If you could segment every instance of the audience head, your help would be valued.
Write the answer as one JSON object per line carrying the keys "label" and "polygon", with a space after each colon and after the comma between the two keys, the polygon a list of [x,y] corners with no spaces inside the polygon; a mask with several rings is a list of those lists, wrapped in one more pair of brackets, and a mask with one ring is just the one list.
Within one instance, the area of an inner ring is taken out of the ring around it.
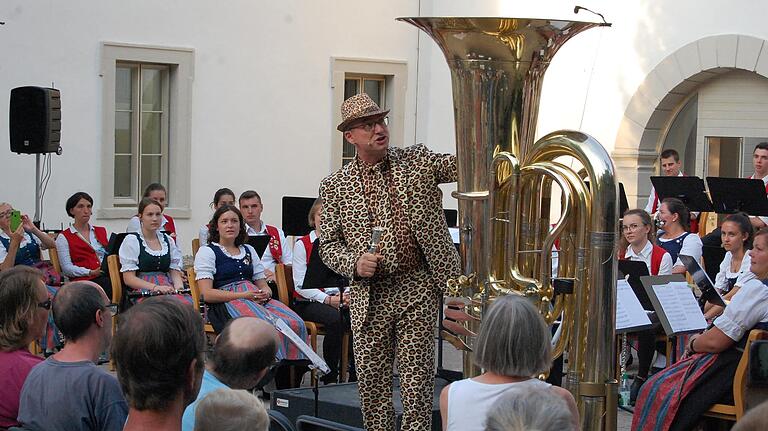
{"label": "audience head", "polygon": [[120,318],[119,327],[112,344],[112,355],[115,361],[118,379],[130,407],[138,410],[167,411],[173,402],[180,397],[184,407],[196,399],[200,386],[204,361],[205,341],[202,319],[192,306],[176,298],[164,296],[149,298],[134,306]]}
{"label": "audience head", "polygon": [[489,409],[485,427],[485,431],[526,431],[530,430],[543,431],[554,431],[573,430],[573,421],[572,414],[565,400],[549,388],[510,388]]}
{"label": "audience head", "polygon": [[221,382],[234,389],[251,389],[256,386],[274,362],[277,349],[278,334],[272,325],[263,320],[252,317],[241,317],[229,321],[217,338],[211,358],[209,368]]}
{"label": "audience head", "polygon": [[662,152],[660,156],[660,160],[662,172],[664,176],[678,176],[681,170],[682,166],[679,155],[677,151],[673,149],[667,149]]}
{"label": "audience head", "polygon": [[195,431],[238,431],[242,430],[257,431],[268,431],[270,422],[268,414],[262,402],[255,396],[245,390],[219,389],[208,394],[197,404],[195,412]]}
{"label": "audience head", "polygon": [[241,194],[238,200],[238,203],[246,223],[250,225],[260,223],[263,209],[262,201],[260,195],[256,192],[252,190],[247,190]]}
{"label": "audience head", "polygon": [[0,272],[0,351],[10,352],[25,347],[31,342],[43,334],[48,317],[48,313],[51,303],[40,272],[32,267],[20,265]]}
{"label": "audience head", "polygon": [[320,221],[320,216],[322,211],[322,207],[323,203],[321,198],[317,198],[310,209],[308,216],[308,223],[310,227],[314,228],[319,231]]}
{"label": "audience head", "polygon": [[624,213],[622,220],[622,230],[623,234],[622,241],[622,248],[626,249],[627,245],[645,245],[645,241],[653,241],[654,237],[653,221],[650,215],[642,209],[630,209]]}
{"label": "audience head", "polygon": [[102,348],[99,352],[110,345],[112,334],[112,327],[111,323],[112,313],[110,306],[110,301],[100,286],[90,281],[75,281],[64,285],[58,291],[53,300],[53,313],[54,321],[58,329],[68,341],[78,341],[85,336],[99,334],[101,337],[100,344]]}
{"label": "audience head", "polygon": [[753,165],[755,172],[754,178],[761,179],[767,175],[768,175],[768,142],[762,142],[757,144],[753,152]]}
{"label": "audience head", "polygon": [[150,183],[146,188],[142,197],[152,199],[158,202],[164,210],[167,203],[167,190],[162,184],[158,183]]}
{"label": "audience head", "polygon": [[474,349],[474,360],[476,364],[487,371],[506,376],[531,377],[549,370],[551,365],[551,335],[542,317],[529,300],[524,297],[515,295],[508,295],[496,299],[492,304],[488,313],[484,316]]}
{"label": "audience head", "polygon": [[723,248],[728,251],[734,251],[740,249],[750,249],[752,246],[752,238],[754,233],[754,229],[748,217],[742,213],[736,213],[727,216],[721,226],[721,238]]}
{"label": "audience head", "polygon": [[162,224],[163,214],[163,206],[157,201],[153,199],[145,197],[140,202],[138,208],[138,216],[142,226],[150,230],[154,231],[160,228]]}
{"label": "audience head", "polygon": [[665,198],[662,202],[659,208],[659,219],[664,222],[662,229],[668,231],[670,227],[678,225],[685,231],[689,231],[690,216],[690,212],[682,201],[676,198]]}
{"label": "audience head", "polygon": [[750,271],[756,275],[760,279],[768,278],[768,227],[764,227],[755,233],[753,241],[753,247],[750,253],[751,262],[750,267]]}
{"label": "audience head", "polygon": [[224,205],[229,205],[234,206],[235,202],[235,196],[234,192],[230,189],[225,187],[217,190],[214,195],[213,200],[210,205],[214,210]]}
{"label": "audience head", "polygon": [[76,192],[67,199],[65,206],[67,214],[78,222],[88,223],[92,214],[93,199],[87,192]]}
{"label": "audience head", "polygon": [[218,207],[208,225],[208,243],[219,242],[221,241],[222,236],[234,239],[234,245],[239,246],[247,242],[248,238],[246,231],[245,222],[241,213],[237,208],[231,205],[225,205]]}

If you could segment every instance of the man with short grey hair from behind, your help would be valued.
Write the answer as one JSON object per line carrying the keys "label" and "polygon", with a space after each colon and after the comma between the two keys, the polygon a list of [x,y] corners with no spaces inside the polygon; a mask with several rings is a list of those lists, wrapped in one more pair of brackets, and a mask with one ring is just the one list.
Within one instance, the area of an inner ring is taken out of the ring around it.
{"label": "man with short grey hair from behind", "polygon": [[489,410],[484,431],[562,431],[574,429],[571,411],[563,398],[550,390],[542,388],[531,389],[511,388],[500,399],[493,404]]}
{"label": "man with short grey hair from behind", "polygon": [[230,320],[216,339],[213,350],[206,365],[200,390],[197,399],[186,408],[183,416],[182,431],[190,431],[197,429],[196,420],[201,416],[195,413],[202,399],[209,393],[221,389],[232,389],[251,390],[259,383],[274,363],[277,347],[278,334],[272,325],[260,319],[253,317],[241,317]]}
{"label": "man with short grey hair from behind", "polygon": [[239,431],[243,430],[254,431],[267,431],[269,427],[269,418],[263,403],[255,396],[244,390],[225,389],[216,390],[208,394],[198,403],[195,415],[195,426],[194,431]]}

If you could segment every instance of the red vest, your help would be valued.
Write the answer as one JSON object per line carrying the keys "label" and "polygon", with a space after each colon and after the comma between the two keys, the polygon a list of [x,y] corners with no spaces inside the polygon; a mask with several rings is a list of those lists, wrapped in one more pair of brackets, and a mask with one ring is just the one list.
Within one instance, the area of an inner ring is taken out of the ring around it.
{"label": "red vest", "polygon": [[[657,245],[653,244],[653,247],[651,257],[651,266],[650,271],[651,275],[656,276],[659,274],[660,265],[664,255],[668,252],[661,247]],[[622,250],[619,255],[619,259],[625,259],[625,250]]]}
{"label": "red vest", "polygon": [[271,236],[269,243],[269,249],[272,256],[275,262],[281,263],[282,250],[279,231],[276,227],[269,225],[265,225],[267,233]]}
{"label": "red vest", "polygon": [[[61,233],[66,239],[68,243],[70,256],[73,265],[87,268],[91,270],[100,268],[101,263],[93,247],[81,238],[77,233],[73,233],[70,229],[64,229]],[[106,229],[103,227],[94,226],[93,228],[97,241],[105,248],[108,243]],[[72,281],[81,280],[87,280],[95,277],[88,276],[71,278]]]}
{"label": "red vest", "polygon": [[171,216],[163,214],[164,217],[166,221],[165,225],[161,229],[165,231],[174,239],[175,242],[176,238],[176,230],[174,220]]}

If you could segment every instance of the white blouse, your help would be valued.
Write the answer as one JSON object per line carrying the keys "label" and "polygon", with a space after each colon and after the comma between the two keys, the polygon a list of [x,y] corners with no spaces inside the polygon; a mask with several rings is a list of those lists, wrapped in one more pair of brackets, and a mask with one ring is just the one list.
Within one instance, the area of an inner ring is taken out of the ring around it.
{"label": "white blouse", "polygon": [[768,322],[768,287],[761,281],[757,279],[753,279],[743,285],[740,289],[732,298],[730,302],[726,307],[722,315],[715,319],[714,325],[735,342],[737,342],[750,330],[758,323],[763,322]]}
{"label": "white blouse", "polygon": [[727,286],[727,279],[737,278],[735,286],[742,286],[751,279],[756,279],[756,275],[751,272],[750,269],[751,259],[749,250],[747,250],[743,258],[738,272],[731,272],[732,253],[728,251],[720,265],[720,269],[716,277],[715,286],[721,293]]}
{"label": "white blouse", "polygon": [[264,269],[253,247],[245,243],[239,247],[239,252],[236,256],[229,253],[226,248],[215,242],[211,244],[206,246],[201,246],[196,255],[194,262],[195,275],[196,280],[207,279],[213,280],[216,273],[216,255],[211,247],[217,247],[222,250],[224,254],[234,259],[243,259],[245,256],[245,248],[249,250],[252,257],[252,261],[253,275],[252,280],[264,279]]}
{"label": "white blouse", "polygon": [[[119,253],[119,257],[121,265],[121,272],[134,271],[139,271],[138,263],[140,248],[141,247],[149,254],[156,257],[165,255],[169,253],[165,238],[170,246],[170,270],[182,271],[182,255],[180,250],[173,239],[168,235],[158,230],[156,233],[161,246],[161,250],[153,250],[148,247],[141,232],[138,233],[138,239],[136,235],[127,235],[120,246]],[[139,243],[139,237],[141,241],[141,246]]]}
{"label": "white blouse", "polygon": [[[646,244],[639,254],[635,253],[631,245],[628,246],[625,255],[625,259],[644,262],[648,269],[648,273],[652,275],[652,267],[651,263],[653,250],[653,245],[650,241],[646,241]],[[671,257],[669,253],[665,252],[661,260],[658,273],[659,276],[666,275],[670,275],[673,266]]]}

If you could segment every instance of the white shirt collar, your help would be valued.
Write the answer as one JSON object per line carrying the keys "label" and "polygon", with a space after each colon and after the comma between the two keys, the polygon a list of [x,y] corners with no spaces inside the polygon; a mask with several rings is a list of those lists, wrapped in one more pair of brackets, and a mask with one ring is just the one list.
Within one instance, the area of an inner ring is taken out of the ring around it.
{"label": "white shirt collar", "polygon": [[646,244],[639,254],[635,253],[631,245],[628,246],[625,255],[626,258],[630,258],[647,259],[651,254],[653,249],[653,245],[651,241],[647,241]]}

